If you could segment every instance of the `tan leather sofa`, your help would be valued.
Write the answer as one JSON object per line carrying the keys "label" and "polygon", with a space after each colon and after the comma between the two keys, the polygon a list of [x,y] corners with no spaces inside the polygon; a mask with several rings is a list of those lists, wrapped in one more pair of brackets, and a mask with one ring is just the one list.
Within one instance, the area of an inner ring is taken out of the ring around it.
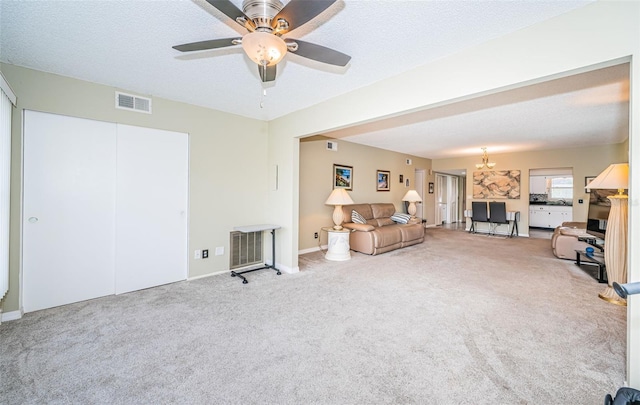
{"label": "tan leather sofa", "polygon": [[586,233],[586,222],[563,222],[561,226],[556,227],[552,236],[551,242],[553,253],[558,258],[576,260],[576,254],[575,250],[583,250],[590,245],[585,242],[577,240],[580,236],[589,236]]}
{"label": "tan leather sofa", "polygon": [[[407,224],[398,224],[389,218],[397,211],[393,203],[374,203],[372,204],[358,204],[343,206],[343,212],[344,218],[343,227],[354,230],[350,235],[350,248],[355,251],[371,255],[375,255],[408,246],[424,242],[424,228],[419,219],[415,218]],[[352,210],[356,211],[365,218],[367,224],[358,224],[351,221]]]}

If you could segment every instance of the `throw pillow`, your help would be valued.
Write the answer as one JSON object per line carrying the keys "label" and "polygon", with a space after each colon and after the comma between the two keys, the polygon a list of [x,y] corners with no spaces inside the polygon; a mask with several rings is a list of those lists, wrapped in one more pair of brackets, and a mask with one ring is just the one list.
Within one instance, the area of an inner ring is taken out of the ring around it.
{"label": "throw pillow", "polygon": [[411,217],[411,216],[407,214],[401,213],[396,212],[390,217],[393,221],[398,223],[407,224],[409,221]]}
{"label": "throw pillow", "polygon": [[362,224],[366,224],[366,221],[364,217],[356,211],[354,210],[352,210],[352,212],[351,219],[353,223]]}

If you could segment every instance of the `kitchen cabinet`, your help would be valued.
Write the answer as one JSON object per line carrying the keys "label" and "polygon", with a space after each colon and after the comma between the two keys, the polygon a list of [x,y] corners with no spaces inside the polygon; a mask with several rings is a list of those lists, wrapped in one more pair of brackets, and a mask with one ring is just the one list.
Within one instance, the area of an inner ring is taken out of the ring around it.
{"label": "kitchen cabinet", "polygon": [[530,179],[530,194],[547,194],[546,180],[546,176],[531,176]]}
{"label": "kitchen cabinet", "polygon": [[572,206],[539,205],[530,206],[529,215],[529,227],[554,228],[561,225],[563,222],[572,221]]}

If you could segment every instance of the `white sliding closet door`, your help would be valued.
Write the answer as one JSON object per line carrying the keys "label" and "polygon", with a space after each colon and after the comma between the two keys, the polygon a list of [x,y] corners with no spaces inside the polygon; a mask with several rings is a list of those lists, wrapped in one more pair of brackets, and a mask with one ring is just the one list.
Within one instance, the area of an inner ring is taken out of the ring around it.
{"label": "white sliding closet door", "polygon": [[29,111],[25,111],[24,134],[23,277],[22,283],[23,308],[27,312],[187,279],[187,265],[188,134],[184,134]]}
{"label": "white sliding closet door", "polygon": [[24,111],[24,187],[23,230],[23,308],[28,312],[98,297],[114,293],[116,152],[115,128],[113,124],[31,111]]}
{"label": "white sliding closet door", "polygon": [[188,258],[187,245],[188,145],[188,134],[117,124],[117,153],[116,254],[116,294],[137,290],[186,279]]}

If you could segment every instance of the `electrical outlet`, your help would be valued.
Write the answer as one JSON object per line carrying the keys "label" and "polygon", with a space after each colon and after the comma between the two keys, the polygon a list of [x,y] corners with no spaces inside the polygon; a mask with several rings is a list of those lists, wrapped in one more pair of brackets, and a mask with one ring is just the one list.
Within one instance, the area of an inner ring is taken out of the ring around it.
{"label": "electrical outlet", "polygon": [[194,259],[201,259],[201,250],[195,250],[194,255]]}
{"label": "electrical outlet", "polygon": [[202,258],[204,259],[208,258],[208,249],[204,249],[203,251],[202,249]]}
{"label": "electrical outlet", "polygon": [[215,255],[218,256],[223,255],[224,253],[224,247],[216,247],[215,250]]}
{"label": "electrical outlet", "polygon": [[314,235],[314,239],[318,239],[319,236],[317,231],[316,233],[315,231]]}

